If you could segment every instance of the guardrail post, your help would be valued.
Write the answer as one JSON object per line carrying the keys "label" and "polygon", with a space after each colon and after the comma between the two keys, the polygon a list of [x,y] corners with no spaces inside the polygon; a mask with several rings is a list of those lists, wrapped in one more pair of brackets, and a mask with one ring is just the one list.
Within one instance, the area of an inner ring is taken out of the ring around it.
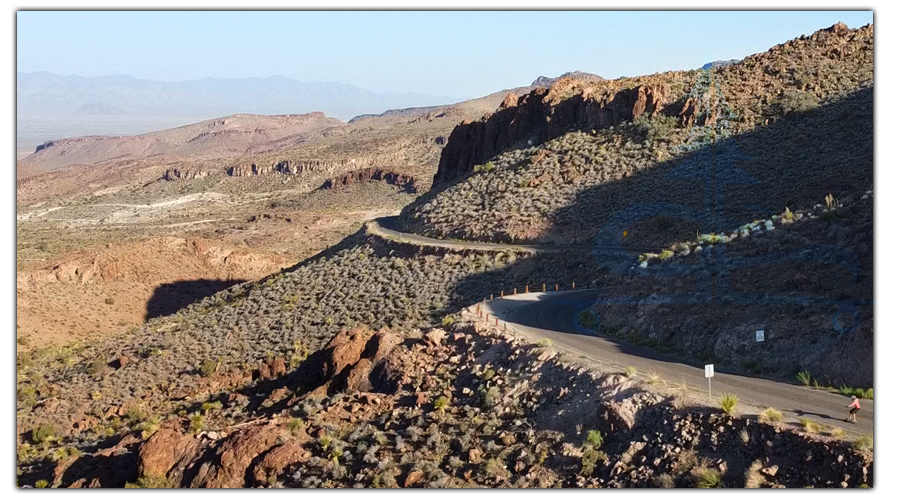
{"label": "guardrail post", "polygon": [[575,282],[573,280],[572,285],[572,289],[575,290],[576,288]]}
{"label": "guardrail post", "polygon": [[499,319],[495,317],[495,326],[499,326]]}
{"label": "guardrail post", "polygon": [[542,292],[546,292],[546,285],[544,282],[542,285]]}
{"label": "guardrail post", "polygon": [[492,302],[494,300],[494,296],[492,292],[490,295],[490,301]]}
{"label": "guardrail post", "polygon": [[501,290],[501,299],[504,298],[504,292],[505,291]]}
{"label": "guardrail post", "polygon": [[557,282],[555,285],[555,290],[558,291],[559,291],[559,285]]}
{"label": "guardrail post", "polygon": [[529,294],[529,285],[526,285],[525,290],[526,295],[528,292]]}
{"label": "guardrail post", "polygon": [[517,288],[514,288],[513,293],[514,296],[517,295]]}

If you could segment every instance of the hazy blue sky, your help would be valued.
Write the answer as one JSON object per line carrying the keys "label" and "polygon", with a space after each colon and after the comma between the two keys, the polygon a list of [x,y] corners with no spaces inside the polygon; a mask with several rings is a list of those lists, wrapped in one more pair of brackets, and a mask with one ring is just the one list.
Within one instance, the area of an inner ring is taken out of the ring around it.
{"label": "hazy blue sky", "polygon": [[529,83],[539,75],[553,76],[578,69],[611,78],[698,67],[711,60],[739,58],[841,21],[854,28],[873,21],[871,11],[854,12],[17,12],[17,71],[39,71],[86,76],[121,74],[156,80],[182,80],[209,77],[261,77],[281,75],[304,81],[334,81],[354,84],[375,91],[412,91],[457,97],[473,97]]}

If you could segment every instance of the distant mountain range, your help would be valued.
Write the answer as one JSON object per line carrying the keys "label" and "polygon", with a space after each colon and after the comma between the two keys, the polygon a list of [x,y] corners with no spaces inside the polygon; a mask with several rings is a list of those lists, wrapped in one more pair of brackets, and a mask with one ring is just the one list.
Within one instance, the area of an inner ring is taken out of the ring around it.
{"label": "distant mountain range", "polygon": [[348,84],[327,82],[303,82],[280,76],[261,78],[207,78],[196,80],[172,82],[139,79],[122,75],[94,77],[66,76],[43,72],[27,73],[17,72],[17,118],[107,115],[201,117],[205,118],[241,113],[264,114],[298,114],[318,111],[343,120],[365,113],[379,113],[392,109],[447,104],[461,100],[453,97],[413,93],[378,93]]}

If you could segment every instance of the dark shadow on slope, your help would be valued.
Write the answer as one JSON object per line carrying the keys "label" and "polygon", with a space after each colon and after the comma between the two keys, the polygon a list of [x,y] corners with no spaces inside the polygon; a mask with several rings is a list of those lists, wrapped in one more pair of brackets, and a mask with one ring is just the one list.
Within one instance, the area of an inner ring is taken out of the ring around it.
{"label": "dark shadow on slope", "polygon": [[[857,199],[873,185],[873,89],[865,88],[841,100],[805,113],[785,116],[767,126],[697,150],[619,180],[590,187],[577,194],[574,203],[552,214],[550,231],[581,234],[583,240],[592,239],[596,247],[665,245],[695,238],[698,232],[708,233],[732,230],[748,222],[781,213],[786,207],[807,209],[822,203],[829,192],[839,199]],[[467,305],[504,290],[508,294],[515,286],[521,292],[528,283],[531,291],[540,291],[542,283],[554,283],[622,287],[606,294],[630,308],[631,317],[637,314],[639,304],[649,303],[672,289],[697,287],[692,291],[710,293],[701,288],[711,283],[708,269],[681,269],[677,275],[663,275],[629,269],[637,263],[633,256],[604,250],[589,257],[575,252],[527,256],[504,269],[467,276],[454,286],[458,305]],[[868,290],[849,296],[844,289],[820,290],[805,302],[803,288],[770,302],[771,290],[743,290],[743,302],[722,302],[709,307],[732,308],[737,317],[752,305],[777,317],[806,321],[816,307],[826,308],[832,303],[872,304],[871,285]],[[749,373],[736,360],[714,359],[716,335],[709,335],[709,346],[682,351],[665,340],[642,346],[669,350],[699,367],[705,362],[730,363],[734,373]],[[864,265],[862,276],[871,276],[871,255],[847,260],[861,248],[870,254],[871,245],[856,246],[851,242],[838,253],[816,262],[840,274]],[[851,337],[825,338],[815,352],[845,348]],[[792,377],[797,365],[783,365],[771,377]],[[682,319],[690,318],[695,302],[670,307],[685,307]],[[750,267],[767,265],[766,259],[746,259]],[[663,228],[658,222],[662,217],[675,222]],[[647,295],[634,295],[633,289],[645,290]],[[631,335],[635,341],[647,341],[639,335]],[[771,249],[761,248],[762,256]]]}
{"label": "dark shadow on slope", "polygon": [[197,301],[243,282],[239,280],[215,280],[201,279],[195,280],[178,281],[160,285],[154,291],[146,306],[145,321],[157,317],[170,315]]}

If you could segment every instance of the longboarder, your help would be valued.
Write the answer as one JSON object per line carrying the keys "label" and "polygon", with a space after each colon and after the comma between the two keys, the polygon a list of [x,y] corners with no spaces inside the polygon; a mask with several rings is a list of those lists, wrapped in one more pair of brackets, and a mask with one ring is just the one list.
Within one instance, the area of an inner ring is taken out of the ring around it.
{"label": "longboarder", "polygon": [[852,397],[852,402],[846,407],[850,409],[849,416],[847,421],[853,423],[857,423],[857,414],[860,410],[860,406],[859,399],[854,394]]}

